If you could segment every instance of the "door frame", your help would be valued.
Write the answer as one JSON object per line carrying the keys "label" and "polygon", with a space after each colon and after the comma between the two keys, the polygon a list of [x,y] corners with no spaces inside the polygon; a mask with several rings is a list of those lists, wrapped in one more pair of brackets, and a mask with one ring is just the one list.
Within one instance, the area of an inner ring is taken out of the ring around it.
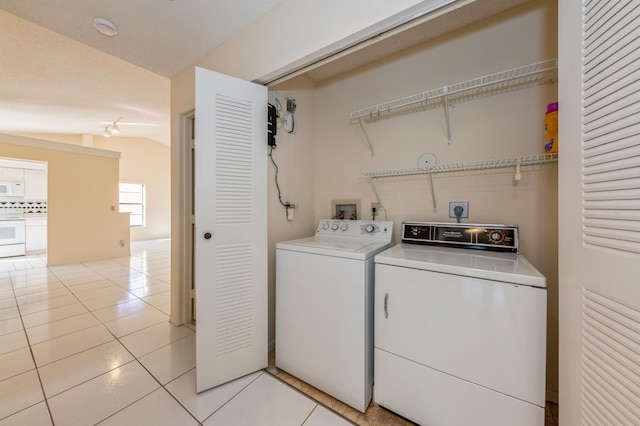
{"label": "door frame", "polygon": [[177,158],[177,171],[176,175],[178,192],[175,197],[177,216],[177,226],[180,231],[173,234],[175,239],[172,243],[172,259],[179,259],[172,264],[171,309],[170,321],[174,326],[186,325],[192,329],[195,325],[192,320],[192,302],[195,296],[195,290],[192,290],[193,276],[193,260],[194,256],[192,232],[188,231],[193,227],[193,192],[194,188],[193,173],[194,145],[193,133],[194,129],[195,108],[178,115],[179,133],[178,145],[176,150]]}

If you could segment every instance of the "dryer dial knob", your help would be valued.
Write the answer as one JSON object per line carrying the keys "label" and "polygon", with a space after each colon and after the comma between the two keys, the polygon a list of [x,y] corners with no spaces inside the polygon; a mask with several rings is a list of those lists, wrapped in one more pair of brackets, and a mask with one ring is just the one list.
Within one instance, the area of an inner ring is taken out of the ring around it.
{"label": "dryer dial knob", "polygon": [[489,238],[490,242],[495,243],[502,243],[504,240],[505,236],[503,232],[499,230],[491,230],[489,234]]}
{"label": "dryer dial knob", "polygon": [[365,232],[368,233],[373,233],[375,229],[376,228],[372,225],[367,225],[365,228]]}

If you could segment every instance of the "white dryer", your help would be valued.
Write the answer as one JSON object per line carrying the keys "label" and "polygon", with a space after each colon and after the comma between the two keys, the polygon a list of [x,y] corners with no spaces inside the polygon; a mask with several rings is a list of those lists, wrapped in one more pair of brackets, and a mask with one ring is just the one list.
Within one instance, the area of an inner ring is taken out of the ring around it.
{"label": "white dryer", "polygon": [[375,318],[375,373],[374,402],[422,425],[445,426],[541,426],[545,420],[546,310],[547,297],[546,280],[525,258],[518,254],[518,230],[516,226],[410,222],[402,224],[402,243],[376,255]]}
{"label": "white dryer", "polygon": [[313,237],[278,243],[276,249],[276,366],[362,412],[366,410],[372,397],[373,365],[373,337],[374,255],[391,246],[393,223],[389,221],[371,221],[321,220]]}

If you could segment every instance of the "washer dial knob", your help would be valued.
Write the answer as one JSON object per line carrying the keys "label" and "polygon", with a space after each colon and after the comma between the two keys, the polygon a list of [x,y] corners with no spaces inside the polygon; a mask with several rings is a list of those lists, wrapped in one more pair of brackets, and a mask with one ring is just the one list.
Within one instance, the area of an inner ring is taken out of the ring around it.
{"label": "washer dial knob", "polygon": [[324,230],[328,230],[329,228],[329,224],[330,223],[326,222],[322,225],[322,229]]}
{"label": "washer dial knob", "polygon": [[338,230],[339,226],[338,223],[334,223],[331,225],[331,229],[334,231]]}
{"label": "washer dial knob", "polygon": [[343,231],[347,231],[349,226],[347,226],[349,225],[345,223],[343,224],[342,224],[340,228],[342,232]]}

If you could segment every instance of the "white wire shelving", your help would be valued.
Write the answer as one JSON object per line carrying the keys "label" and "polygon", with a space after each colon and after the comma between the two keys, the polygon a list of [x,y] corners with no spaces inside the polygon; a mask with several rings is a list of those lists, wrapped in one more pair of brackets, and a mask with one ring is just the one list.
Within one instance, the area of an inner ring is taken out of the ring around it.
{"label": "white wire shelving", "polygon": [[552,162],[556,162],[558,158],[557,154],[537,154],[533,155],[518,156],[495,159],[462,162],[445,164],[427,168],[412,168],[372,172],[364,172],[363,175],[367,177],[374,178],[439,173],[503,168],[520,166],[537,165]]}
{"label": "white wire shelving", "polygon": [[507,157],[503,158],[462,162],[445,164],[424,168],[411,168],[372,172],[364,172],[363,175],[369,178],[370,182],[379,205],[383,205],[381,201],[374,181],[379,178],[429,174],[432,195],[433,211],[437,213],[437,207],[432,174],[445,173],[505,168],[515,167],[514,180],[519,181],[521,178],[521,166],[527,166],[540,165],[558,161],[558,154],[553,154],[539,154]]}
{"label": "white wire shelving", "polygon": [[447,129],[448,145],[452,142],[451,136],[450,109],[454,104],[550,83],[557,81],[557,59],[550,59],[489,75],[450,85],[353,111],[349,114],[352,120],[358,120],[361,125],[373,157],[374,149],[367,131],[366,123],[396,116],[440,107],[444,108]]}

